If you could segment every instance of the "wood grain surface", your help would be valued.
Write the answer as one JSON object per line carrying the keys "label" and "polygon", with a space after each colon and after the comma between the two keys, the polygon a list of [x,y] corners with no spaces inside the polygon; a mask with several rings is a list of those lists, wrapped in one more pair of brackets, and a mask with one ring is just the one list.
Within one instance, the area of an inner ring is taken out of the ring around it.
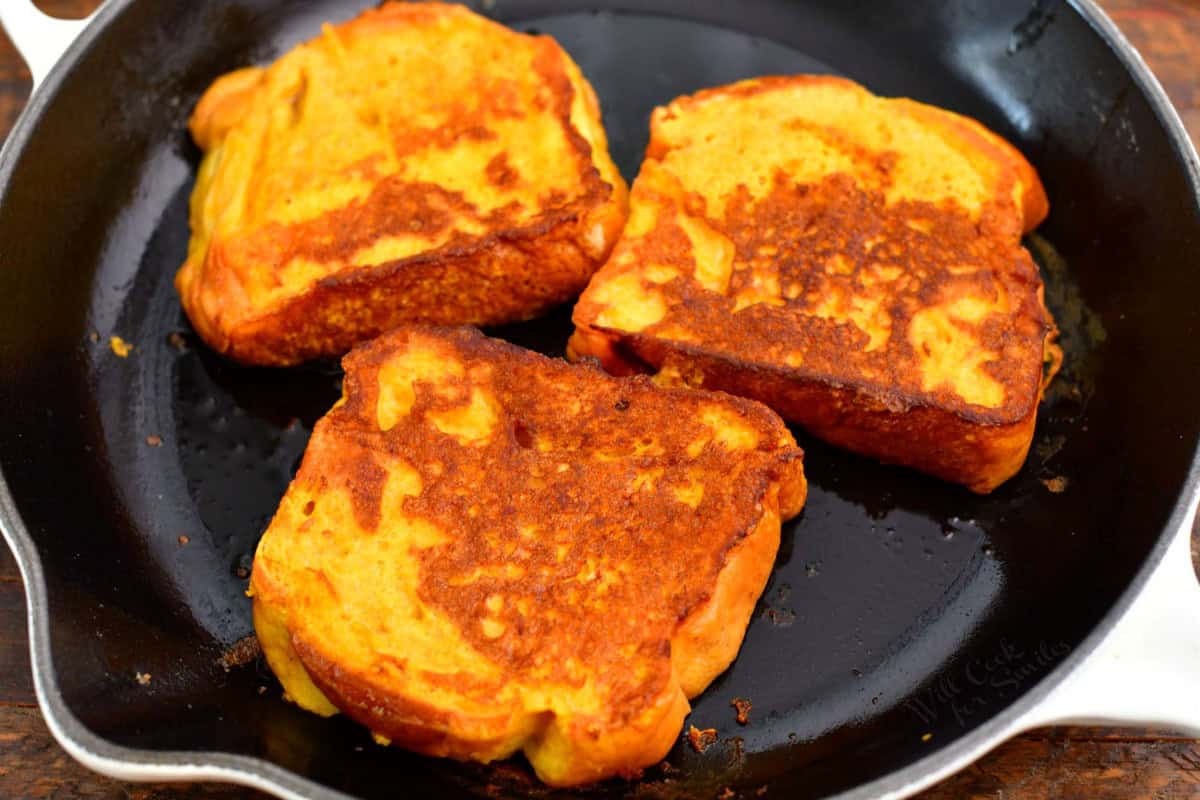
{"label": "wood grain surface", "polygon": [[[965,798],[1056,800],[1178,800],[1200,798],[1200,742],[1165,731],[1082,728],[1050,728],[1029,733],[1005,744],[970,767],[920,795],[920,800],[961,800]],[[163,800],[266,797],[245,788],[210,784],[128,784],[94,774],[72,760],[51,737],[36,707],[27,649],[23,589],[17,568],[6,548],[0,547],[0,798],[128,798]],[[1194,140],[1200,143],[1200,1],[1191,0],[1101,0],[1102,4],[1142,53],[1173,100]],[[6,135],[28,96],[30,77],[8,39],[0,32],[0,137]],[[59,16],[83,16],[97,4],[95,0],[39,0],[36,5]],[[1193,554],[1200,564],[1200,526],[1193,535]]]}

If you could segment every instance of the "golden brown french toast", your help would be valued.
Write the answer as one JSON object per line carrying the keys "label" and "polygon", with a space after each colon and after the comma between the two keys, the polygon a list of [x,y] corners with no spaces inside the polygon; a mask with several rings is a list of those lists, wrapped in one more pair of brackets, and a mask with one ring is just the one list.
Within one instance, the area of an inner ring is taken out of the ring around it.
{"label": "golden brown french toast", "polygon": [[343,712],[386,740],[430,755],[489,761],[523,751],[541,780],[561,787],[628,773],[660,760],[677,740],[690,703],[734,658],[777,553],[781,520],[799,513],[806,495],[801,453],[781,419],[760,403],[719,393],[657,387],[648,377],[615,378],[592,366],[574,366],[484,336],[474,329],[404,326],[352,351],[345,359],[344,397],[316,426],[300,468],[258,547],[251,582],[256,630],[268,660],[292,701],[321,715]]}
{"label": "golden brown french toast", "polygon": [[607,264],[595,275],[575,308],[571,357],[596,356],[611,372],[657,371],[661,381],[718,389],[760,400],[824,440],[883,460],[907,465],[988,493],[1019,470],[1029,448],[1043,385],[1057,367],[1056,329],[1042,299],[1043,286],[1036,266],[1019,239],[1048,213],[1046,196],[1034,170],[1014,148],[973,120],[914,101],[876,97],[852,81],[820,75],[755,79],[677,99],[653,113],[647,156],[632,189],[630,219]]}
{"label": "golden brown french toast", "polygon": [[390,3],[322,33],[267,66],[239,70],[217,80],[201,98],[189,123],[193,138],[205,152],[191,201],[192,240],[175,284],[194,327],[213,348],[239,361],[279,366],[336,354],[403,322],[498,324],[532,317],[577,295],[612,247],[626,216],[627,190],[609,156],[596,96],[570,57],[549,37],[519,34],[451,3]]}

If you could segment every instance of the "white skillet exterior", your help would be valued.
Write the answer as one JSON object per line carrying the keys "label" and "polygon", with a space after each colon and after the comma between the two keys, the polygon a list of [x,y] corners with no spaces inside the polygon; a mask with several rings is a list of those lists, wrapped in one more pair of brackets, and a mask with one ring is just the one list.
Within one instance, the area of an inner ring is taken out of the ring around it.
{"label": "white skillet exterior", "polygon": [[0,7],[0,23],[9,34],[31,73],[35,90],[42,83],[61,56],[95,15],[79,20],[66,20],[53,18],[41,12],[28,0],[9,0]]}
{"label": "white skillet exterior", "polygon": [[[1040,726],[1071,723],[1166,727],[1200,737],[1200,587],[1191,563],[1190,537],[1200,495],[1200,456],[1195,457],[1189,475],[1190,495],[1171,517],[1171,536],[1159,543],[1130,588],[1098,628],[1073,655],[1005,712],[939,751],[895,773],[837,796],[833,800],[904,800],[961,769],[1011,737]],[[244,785],[285,798],[349,799],[347,795],[325,788],[263,760],[228,754],[143,751],[115,746],[91,733],[68,711],[52,678],[45,586],[39,556],[26,535],[2,524],[0,530],[16,556],[26,588],[34,682],[40,708],[54,737],[71,756],[95,771],[128,781],[218,781]],[[85,20],[57,20],[42,13],[28,0],[0,0],[0,22],[31,69],[35,92],[14,131],[40,109],[38,90],[77,37],[93,20],[100,24],[120,3],[108,2]],[[1200,196],[1200,160],[1166,94],[1139,54],[1093,0],[1071,0],[1080,13],[1123,59],[1184,152],[1192,184]],[[17,519],[7,487],[0,480],[0,518]],[[0,165],[13,143],[14,135],[0,154]]]}

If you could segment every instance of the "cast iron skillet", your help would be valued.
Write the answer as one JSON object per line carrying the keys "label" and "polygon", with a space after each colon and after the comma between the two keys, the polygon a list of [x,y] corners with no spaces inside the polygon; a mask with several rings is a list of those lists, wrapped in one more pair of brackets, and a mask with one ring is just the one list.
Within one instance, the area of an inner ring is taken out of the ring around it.
{"label": "cast iron skillet", "polygon": [[[897,797],[917,790],[1024,726],[1064,717],[1152,718],[1200,728],[1186,666],[1200,664],[1195,604],[1176,613],[1145,597],[1200,598],[1184,564],[1187,525],[1195,500],[1200,374],[1197,166],[1177,120],[1143,65],[1095,7],[1016,0],[947,3],[615,0],[496,0],[484,10],[518,29],[552,34],[574,55],[599,92],[616,161],[631,179],[640,161],[650,108],[681,93],[753,75],[802,72],[844,73],[880,93],[906,95],[974,115],[1016,142],[1042,172],[1054,210],[1031,245],[1044,267],[1050,305],[1062,325],[1067,364],[1043,406],[1034,450],[1023,472],[988,497],[836,451],[800,435],[813,490],[802,518],[787,527],[777,565],[735,665],[697,700],[690,723],[719,730],[720,742],[701,755],[682,744],[637,784],[611,781],[579,795],[713,796],[725,788],[788,797]],[[241,369],[208,351],[191,332],[170,284],[188,243],[186,204],[199,156],[183,125],[199,93],[224,70],[268,59],[368,4],[362,0],[245,0],[217,3],[112,0],[100,11],[36,94],[0,158],[0,450],[0,517],[27,580],[36,684],[51,728],[72,754],[98,769],[127,778],[211,778],[252,784],[285,796],[518,795],[541,791],[522,765],[466,766],[376,747],[355,724],[308,715],[281,701],[278,686],[260,661],[225,669],[221,656],[252,631],[245,579],[255,545],[295,467],[313,423],[335,401],[340,376],[335,364],[284,370]],[[1154,614],[1188,614],[1171,640],[1180,650],[1153,680],[1105,668],[1137,634],[1161,651]],[[544,352],[561,354],[570,315],[565,308],[540,321],[495,332]],[[4,16],[38,69],[52,61],[27,22],[28,5],[5,0]],[[730,701],[751,699],[750,725],[736,725]],[[128,359],[113,354],[110,335],[135,345]],[[1044,481],[1065,476],[1066,492],[1051,492]],[[1114,625],[1126,632],[1092,650]]]}

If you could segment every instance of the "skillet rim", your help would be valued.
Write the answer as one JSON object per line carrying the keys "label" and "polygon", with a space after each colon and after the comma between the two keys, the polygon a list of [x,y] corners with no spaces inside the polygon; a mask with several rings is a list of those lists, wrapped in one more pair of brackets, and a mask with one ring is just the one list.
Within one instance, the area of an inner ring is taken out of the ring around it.
{"label": "skillet rim", "polygon": [[[355,800],[352,796],[324,786],[260,758],[223,752],[151,751],[117,745],[89,731],[68,708],[58,687],[50,651],[50,622],[44,573],[35,543],[25,528],[0,469],[0,533],[7,542],[20,569],[26,593],[31,666],[39,708],[54,737],[69,754],[90,769],[119,779],[138,781],[216,781],[246,786],[288,799]],[[1166,526],[1129,585],[1078,647],[1038,683],[1024,692],[987,722],[909,765],[826,800],[863,800],[908,797],[954,773],[1025,728],[1021,722],[1091,655],[1144,589],[1180,529],[1190,526],[1200,491],[1200,447],[1195,451]],[[1113,53],[1162,126],[1192,188],[1196,205],[1200,208],[1200,157],[1162,86],[1132,44],[1094,0],[1069,0],[1068,4]],[[134,0],[106,0],[33,93],[0,151],[0,204],[5,200],[17,160],[28,144],[34,128],[81,55]]]}

